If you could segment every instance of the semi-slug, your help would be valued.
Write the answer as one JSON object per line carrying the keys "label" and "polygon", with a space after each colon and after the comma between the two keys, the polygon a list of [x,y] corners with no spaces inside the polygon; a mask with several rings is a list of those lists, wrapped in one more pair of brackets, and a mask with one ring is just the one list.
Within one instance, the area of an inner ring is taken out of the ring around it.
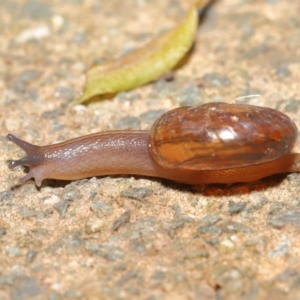
{"label": "semi-slug", "polygon": [[22,165],[29,166],[30,170],[27,174],[19,180],[19,185],[31,178],[35,179],[36,184],[40,186],[43,179],[47,178],[67,180],[72,180],[95,176],[107,175],[126,174],[150,176],[164,178],[188,184],[245,182],[254,181],[273,174],[300,171],[300,154],[291,154],[298,132],[297,127],[289,117],[281,112],[274,109],[249,105],[218,103],[208,103],[195,108],[191,107],[177,108],[166,113],[157,119],[150,131],[135,130],[113,131],[96,133],[47,146],[39,146],[30,144],[8,133],[7,139],[13,142],[25,151],[27,156],[19,160],[12,160],[9,164],[10,169]]}

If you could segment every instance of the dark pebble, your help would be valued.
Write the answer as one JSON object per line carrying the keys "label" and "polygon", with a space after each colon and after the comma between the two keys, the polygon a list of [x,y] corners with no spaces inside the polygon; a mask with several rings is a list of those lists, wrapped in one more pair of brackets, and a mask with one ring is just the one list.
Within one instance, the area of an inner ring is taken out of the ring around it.
{"label": "dark pebble", "polygon": [[38,213],[34,210],[30,209],[26,207],[20,207],[18,211],[18,214],[23,218],[29,218],[36,217]]}
{"label": "dark pebble", "polygon": [[214,225],[210,225],[212,226],[201,226],[198,228],[198,232],[202,234],[207,234],[213,236],[217,236],[221,234],[222,232],[222,230],[218,227]]}
{"label": "dark pebble", "polygon": [[228,210],[227,210],[229,214],[237,214],[244,210],[244,209],[246,205],[246,203],[244,202],[235,202],[231,200],[230,200],[228,204]]}
{"label": "dark pebble", "polygon": [[28,250],[28,251],[25,258],[25,264],[28,265],[32,263],[35,259],[38,253],[34,250],[30,250],[32,249]]}
{"label": "dark pebble", "polygon": [[277,75],[281,78],[288,77],[290,74],[291,73],[289,69],[286,65],[281,65],[277,67],[276,70]]}
{"label": "dark pebble", "polygon": [[36,70],[26,70],[22,72],[19,77],[18,80],[22,81],[24,83],[28,83],[34,80],[35,80],[41,76],[41,72]]}
{"label": "dark pebble", "polygon": [[52,11],[51,6],[48,5],[42,2],[35,0],[27,0],[22,8],[21,13],[22,18],[23,17],[29,17],[33,19],[39,19],[48,18],[52,16]]}
{"label": "dark pebble", "polygon": [[54,119],[53,118],[50,122],[51,129],[51,133],[54,133],[63,129],[64,129],[64,125],[56,120]]}
{"label": "dark pebble", "polygon": [[245,233],[252,233],[253,231],[251,228],[239,222],[231,221],[226,221],[218,225],[222,228],[222,230],[223,232],[230,233],[244,232]]}
{"label": "dark pebble", "polygon": [[7,234],[7,230],[4,228],[0,228],[0,237],[6,235]]}
{"label": "dark pebble", "polygon": [[2,203],[3,204],[9,200],[13,193],[12,191],[2,191],[0,194],[0,200]]}
{"label": "dark pebble", "polygon": [[116,129],[140,129],[141,124],[139,119],[136,117],[131,116],[127,116],[122,118],[116,123],[115,123],[113,127]]}
{"label": "dark pebble", "polygon": [[49,230],[45,228],[37,227],[38,228],[33,228],[31,231],[31,232],[36,238],[41,239],[47,239],[51,234]]}
{"label": "dark pebble", "polygon": [[184,227],[184,223],[186,223],[182,220],[178,219],[176,220],[167,222],[163,222],[163,228],[168,234],[171,238],[173,238],[178,230]]}
{"label": "dark pebble", "polygon": [[208,226],[216,224],[220,219],[221,219],[219,215],[206,215],[201,221],[201,226]]}
{"label": "dark pebble", "polygon": [[275,248],[270,251],[269,250],[268,256],[272,258],[274,258],[287,255],[289,251],[291,245],[291,241],[289,239],[285,239],[278,244],[277,244]]}
{"label": "dark pebble", "polygon": [[284,107],[284,111],[287,112],[295,112],[299,111],[300,105],[300,100],[294,99],[290,99],[292,100],[289,100],[287,105]]}
{"label": "dark pebble", "polygon": [[104,243],[100,244],[90,243],[86,243],[85,249],[94,254],[102,257],[109,261],[117,261],[124,258],[125,255],[123,251],[118,247],[110,245]]}
{"label": "dark pebble", "polygon": [[78,200],[82,198],[82,195],[79,189],[73,185],[72,184],[68,186],[64,189],[64,190],[61,197],[61,200],[66,201],[73,201]]}
{"label": "dark pebble", "polygon": [[245,53],[245,57],[249,59],[251,59],[257,57],[259,55],[267,55],[267,53],[270,49],[270,47],[266,44],[261,43],[259,46],[256,46],[251,48]]}
{"label": "dark pebble", "polygon": [[159,283],[163,281],[166,277],[166,273],[162,271],[154,271],[156,272],[152,275],[151,279],[152,279],[157,283]]}
{"label": "dark pebble", "polygon": [[12,291],[12,299],[15,300],[32,299],[30,298],[35,297],[43,292],[43,288],[37,284],[36,280],[34,278],[26,276],[21,276],[17,278],[16,277]]}
{"label": "dark pebble", "polygon": [[246,40],[250,38],[254,33],[254,29],[252,25],[251,24],[244,21],[243,23],[242,21],[241,28],[241,35],[242,39]]}
{"label": "dark pebble", "polygon": [[292,211],[282,214],[274,215],[269,217],[267,223],[271,226],[279,229],[287,225],[291,225],[297,228],[300,228],[300,212],[298,211]]}
{"label": "dark pebble", "polygon": [[56,98],[59,98],[63,100],[67,103],[73,100],[74,98],[74,90],[68,87],[64,87],[61,86],[57,87],[54,94]]}
{"label": "dark pebble", "polygon": [[122,275],[121,278],[115,283],[119,286],[122,286],[128,282],[129,281],[133,279],[137,279],[137,282],[141,283],[139,284],[143,283],[143,278],[139,271],[135,270],[129,270],[129,271]]}
{"label": "dark pebble", "polygon": [[257,199],[257,203],[253,205],[252,205],[245,209],[246,212],[248,213],[252,213],[260,209],[265,205],[268,203],[268,199],[265,197],[258,196]]}
{"label": "dark pebble", "polygon": [[65,294],[65,298],[70,299],[82,299],[83,295],[84,294],[80,291],[79,291],[76,289],[70,288],[72,289],[67,290]]}
{"label": "dark pebble", "polygon": [[126,190],[121,193],[121,197],[122,196],[132,199],[140,201],[142,201],[147,197],[153,193],[153,190],[146,188],[142,187],[140,188],[133,188]]}
{"label": "dark pebble", "polygon": [[129,244],[130,249],[133,251],[137,252],[141,254],[145,254],[146,252],[146,248],[143,242],[142,242],[138,240],[131,240]]}
{"label": "dark pebble", "polygon": [[78,32],[80,33],[76,33],[74,36],[74,41],[77,43],[83,43],[86,39],[86,34],[83,32]]}
{"label": "dark pebble", "polygon": [[135,239],[140,236],[144,238],[145,237],[153,234],[153,232],[156,232],[161,225],[159,220],[156,218],[152,216],[148,216],[136,222],[131,223],[130,226],[130,230],[129,234],[131,239]]}
{"label": "dark pebble", "polygon": [[47,207],[44,211],[44,216],[46,217],[51,216],[54,212],[53,208],[51,207]]}
{"label": "dark pebble", "polygon": [[50,111],[46,111],[40,116],[43,118],[48,118],[52,119],[53,118],[64,114],[65,113],[65,109],[61,108],[58,108]]}
{"label": "dark pebble", "polygon": [[21,249],[19,247],[7,246],[5,250],[7,254],[11,257],[19,257],[21,254]]}
{"label": "dark pebble", "polygon": [[298,271],[294,270],[296,269],[291,269],[289,268],[279,274],[276,278],[278,279],[276,280],[285,281],[289,281],[291,279],[297,278],[299,275]]}
{"label": "dark pebble", "polygon": [[7,274],[5,275],[0,275],[0,287],[2,287],[6,285],[8,286],[12,286],[16,275],[14,274]]}
{"label": "dark pebble", "polygon": [[168,110],[163,109],[159,109],[157,110],[151,110],[141,114],[140,117],[141,120],[146,123],[151,124],[162,115]]}
{"label": "dark pebble", "polygon": [[78,232],[69,232],[67,231],[66,233],[54,242],[47,248],[47,252],[52,252],[52,253],[56,252],[59,249],[63,248],[69,253],[76,253],[76,252],[80,247],[84,246],[84,242],[81,238]]}
{"label": "dark pebble", "polygon": [[153,83],[152,88],[153,86],[153,93],[156,94],[156,93],[160,95],[161,96],[165,96],[169,94],[170,90],[170,86],[169,81],[172,80],[173,80],[173,73],[167,73],[165,77],[162,79],[160,79]]}
{"label": "dark pebble", "polygon": [[123,91],[117,94],[116,97],[117,101],[121,103],[127,102],[128,101],[133,102],[141,98],[139,93],[134,90],[132,91]]}
{"label": "dark pebble", "polygon": [[203,76],[203,78],[204,80],[211,83],[214,86],[220,87],[225,86],[229,86],[231,83],[229,79],[225,77],[219,75],[215,73],[208,73]]}
{"label": "dark pebble", "polygon": [[59,293],[55,291],[54,292],[50,292],[48,296],[47,300],[59,300],[63,299]]}
{"label": "dark pebble", "polygon": [[92,202],[90,207],[92,211],[96,213],[99,218],[101,218],[105,216],[110,215],[113,211],[113,207],[112,205],[100,200],[97,200]]}
{"label": "dark pebble", "polygon": [[286,205],[284,203],[280,202],[274,202],[276,203],[272,203],[269,209],[268,214],[271,215],[277,215],[278,213],[283,211],[286,210]]}
{"label": "dark pebble", "polygon": [[53,206],[55,210],[59,213],[60,217],[63,218],[66,214],[67,210],[70,205],[70,203],[71,202],[62,200],[60,201]]}
{"label": "dark pebble", "polygon": [[181,107],[184,106],[195,106],[193,107],[199,106],[199,105],[204,103],[204,99],[200,91],[199,87],[192,85],[184,88],[176,97],[176,101]]}
{"label": "dark pebble", "polygon": [[117,230],[122,226],[127,223],[129,223],[130,219],[130,211],[127,211],[121,215],[116,221],[115,220],[112,227],[112,231],[116,231]]}

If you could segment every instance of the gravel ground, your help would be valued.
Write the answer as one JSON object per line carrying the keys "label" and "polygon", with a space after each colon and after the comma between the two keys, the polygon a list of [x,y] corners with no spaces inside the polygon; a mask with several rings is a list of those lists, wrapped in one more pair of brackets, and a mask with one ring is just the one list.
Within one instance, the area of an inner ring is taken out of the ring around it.
{"label": "gravel ground", "polygon": [[161,80],[129,92],[120,93],[112,99],[75,106],[71,105],[83,90],[85,72],[91,65],[119,57],[139,47],[156,35],[174,26],[183,17],[190,1],[178,0],[151,1],[135,0],[69,0],[64,2],[56,0],[1,0],[0,19],[0,160],[0,299],[145,299],[150,300],[173,299],[300,299],[300,175],[294,174],[275,176],[249,184],[185,186],[165,180],[122,176],[85,179],[72,182],[45,180],[41,188],[37,188],[32,180],[21,186],[13,186],[24,173],[23,169],[8,171],[7,160],[22,157],[22,151],[4,139],[7,133],[12,133],[34,144],[49,144],[93,132],[114,129],[147,129],[158,116],[169,109],[185,105],[197,105],[213,101],[231,102],[238,97],[260,94],[260,97],[239,98],[235,101],[276,108],[288,114],[300,127],[300,40],[299,1],[275,0],[237,0],[217,1],[208,12],[199,29],[194,49],[186,64],[176,72],[173,81]]}

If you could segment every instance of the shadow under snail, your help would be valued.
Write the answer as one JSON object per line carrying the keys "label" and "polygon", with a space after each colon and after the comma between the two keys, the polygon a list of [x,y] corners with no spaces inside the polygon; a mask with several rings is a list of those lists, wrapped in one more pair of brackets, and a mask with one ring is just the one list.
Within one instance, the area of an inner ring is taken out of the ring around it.
{"label": "shadow under snail", "polygon": [[18,181],[20,185],[30,178],[35,178],[36,185],[40,186],[43,179],[47,178],[67,180],[72,180],[95,176],[125,174],[159,177],[187,184],[248,182],[253,181],[278,173],[295,172],[300,172],[300,154],[291,153],[297,137],[298,131],[293,121],[286,115],[274,109],[249,105],[218,103],[209,103],[196,107],[183,107],[172,110],[159,117],[149,131],[139,130],[122,130],[96,133],[47,146],[39,146],[28,143],[11,134],[7,134],[7,139],[13,142],[25,151],[27,156],[18,160],[14,160],[9,163],[9,169],[23,165],[29,166],[30,171]]}

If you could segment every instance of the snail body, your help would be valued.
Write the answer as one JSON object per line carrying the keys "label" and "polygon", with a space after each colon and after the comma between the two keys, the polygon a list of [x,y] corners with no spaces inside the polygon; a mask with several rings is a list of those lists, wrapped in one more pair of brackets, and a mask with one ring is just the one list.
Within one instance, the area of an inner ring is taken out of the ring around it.
{"label": "snail body", "polygon": [[67,180],[72,180],[95,176],[123,174],[139,175],[164,178],[188,184],[248,182],[279,173],[300,171],[300,154],[291,153],[295,143],[298,131],[293,121],[286,115],[279,111],[269,108],[247,105],[219,103],[209,103],[196,108],[190,107],[183,107],[172,110],[161,116],[153,125],[150,131],[134,130],[112,131],[96,133],[47,146],[39,146],[28,143],[10,134],[6,138],[15,143],[26,152],[27,156],[19,160],[10,161],[9,168],[24,165],[29,166],[30,170],[26,175],[19,180],[19,185],[31,178],[35,179],[36,184],[40,186],[43,179],[47,178]]}

